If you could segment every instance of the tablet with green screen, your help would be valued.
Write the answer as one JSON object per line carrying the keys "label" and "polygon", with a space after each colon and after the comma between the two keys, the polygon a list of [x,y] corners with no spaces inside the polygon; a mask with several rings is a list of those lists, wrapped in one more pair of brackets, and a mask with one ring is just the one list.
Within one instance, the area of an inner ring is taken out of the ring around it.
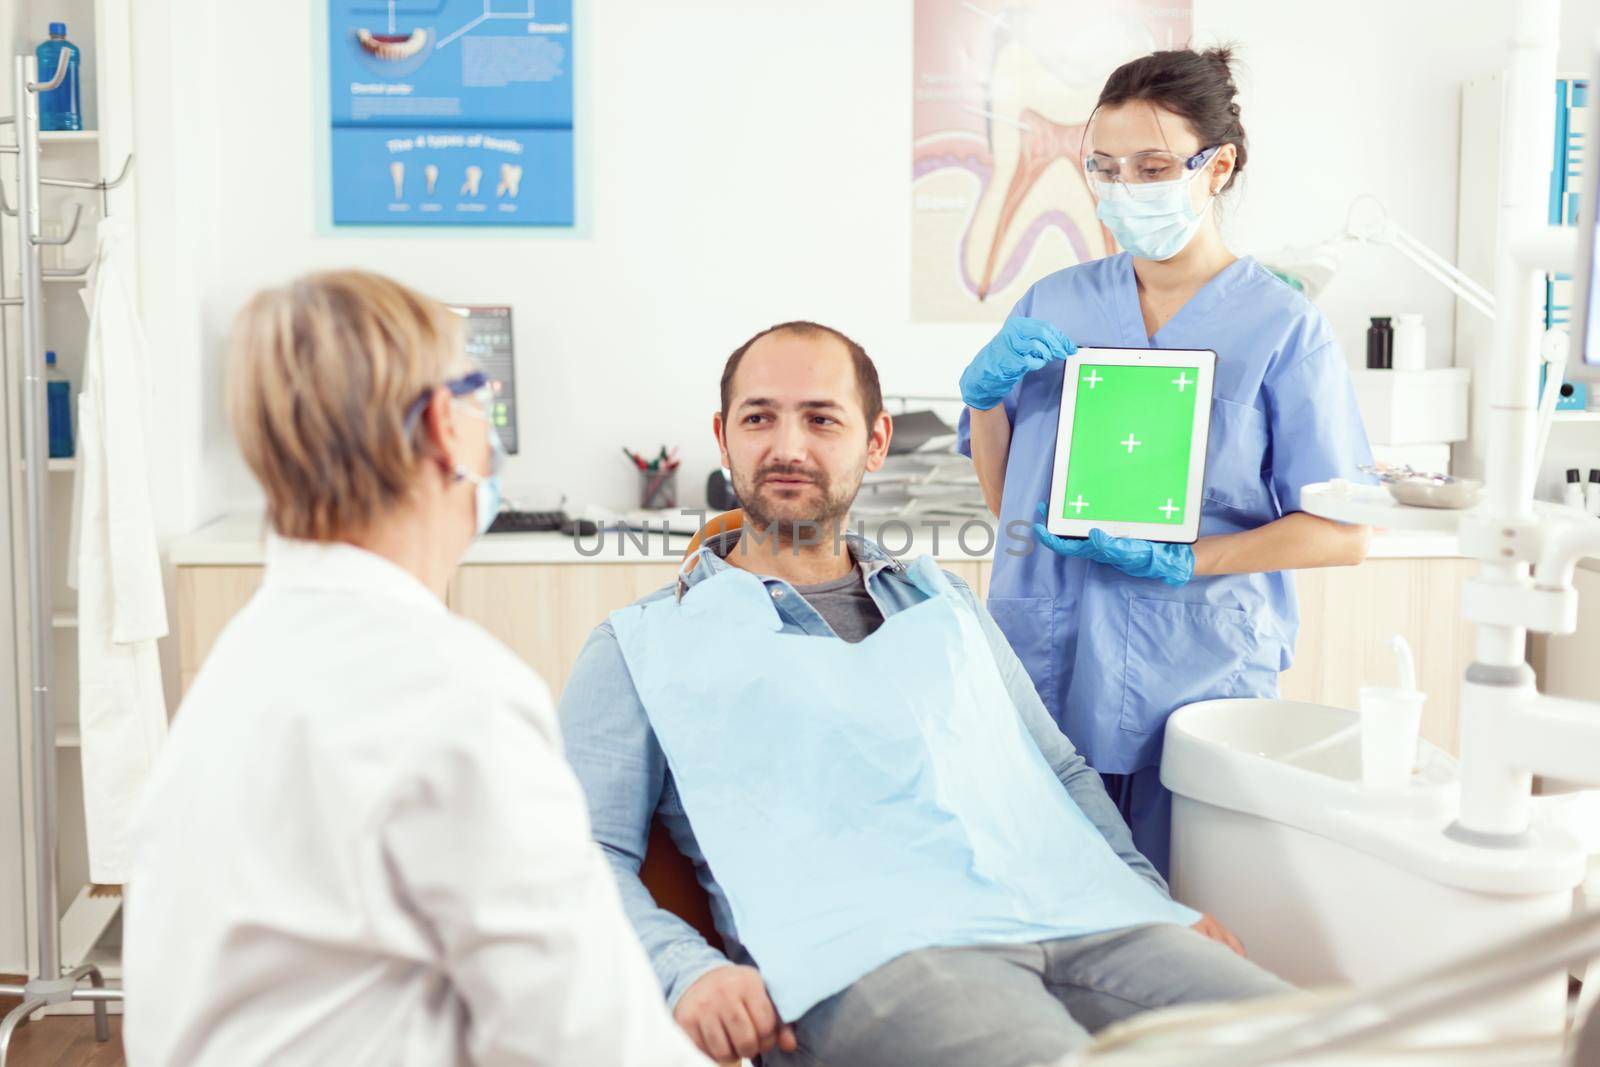
{"label": "tablet with green screen", "polygon": [[1216,355],[1213,351],[1082,348],[1065,363],[1057,442],[1047,528],[1060,536],[1083,537],[1096,527],[1111,535],[1165,542],[1193,543],[1198,536]]}

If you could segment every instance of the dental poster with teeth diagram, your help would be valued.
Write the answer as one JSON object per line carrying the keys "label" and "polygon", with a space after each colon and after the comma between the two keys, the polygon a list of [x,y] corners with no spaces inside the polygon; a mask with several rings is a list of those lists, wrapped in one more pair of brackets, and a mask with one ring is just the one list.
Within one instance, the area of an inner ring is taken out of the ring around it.
{"label": "dental poster with teeth diagram", "polygon": [[335,225],[572,226],[575,220],[572,0],[328,0],[329,14],[332,220]]}
{"label": "dental poster with teeth diagram", "polygon": [[1083,132],[1103,83],[1117,65],[1155,50],[1187,46],[1194,30],[1190,0],[913,0],[912,318],[917,321],[1001,321],[1031,284],[1053,271],[1118,251],[1097,219],[1082,165]]}

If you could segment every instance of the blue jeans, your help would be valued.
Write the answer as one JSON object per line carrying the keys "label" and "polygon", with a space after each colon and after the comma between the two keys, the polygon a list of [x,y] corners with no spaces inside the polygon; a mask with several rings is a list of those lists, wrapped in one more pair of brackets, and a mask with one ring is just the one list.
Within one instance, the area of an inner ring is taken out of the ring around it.
{"label": "blue jeans", "polygon": [[779,1067],[1044,1067],[1089,1043],[1094,1031],[1147,1010],[1179,1004],[1239,1000],[1290,991],[1291,985],[1188,928],[1162,924],[1033,944],[923,949],[895,959],[807,1012],[796,1026],[800,1051],[794,1054],[768,1053],[762,1063]]}

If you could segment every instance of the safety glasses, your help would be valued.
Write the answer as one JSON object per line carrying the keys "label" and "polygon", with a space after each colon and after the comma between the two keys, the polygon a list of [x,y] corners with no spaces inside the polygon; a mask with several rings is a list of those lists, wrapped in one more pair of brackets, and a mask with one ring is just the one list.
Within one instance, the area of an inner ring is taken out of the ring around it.
{"label": "safety glasses", "polygon": [[[479,369],[445,381],[441,386],[449,390],[453,398],[459,399],[480,394],[486,411],[491,401],[490,384],[487,374]],[[424,389],[406,410],[405,429],[408,436],[414,432],[422,414],[438,386]]]}
{"label": "safety glasses", "polygon": [[1212,146],[1188,157],[1182,157],[1170,152],[1155,150],[1136,153],[1129,156],[1113,156],[1102,153],[1093,153],[1085,160],[1084,168],[1092,187],[1101,192],[1114,184],[1139,185],[1173,181],[1191,174],[1203,166],[1214,156],[1221,146]]}

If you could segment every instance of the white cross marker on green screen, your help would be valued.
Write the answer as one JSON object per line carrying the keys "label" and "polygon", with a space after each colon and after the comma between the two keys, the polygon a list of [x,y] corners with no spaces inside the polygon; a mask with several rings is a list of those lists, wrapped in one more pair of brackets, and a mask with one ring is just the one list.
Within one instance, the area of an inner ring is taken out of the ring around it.
{"label": "white cross marker on green screen", "polygon": [[1168,498],[1166,505],[1156,509],[1165,513],[1167,520],[1170,521],[1175,512],[1181,512],[1182,508],[1173,504],[1172,498]]}
{"label": "white cross marker on green screen", "polygon": [[1195,384],[1193,380],[1188,379],[1186,371],[1182,371],[1178,379],[1174,379],[1172,383],[1178,386],[1181,392],[1185,392],[1187,384]]}
{"label": "white cross marker on green screen", "polygon": [[1097,370],[1091,369],[1090,373],[1081,380],[1087,382],[1092,390],[1096,388],[1097,384],[1104,379],[1098,375]]}
{"label": "white cross marker on green screen", "polygon": [[1126,440],[1119,442],[1119,444],[1126,448],[1131,457],[1134,448],[1144,443],[1137,440],[1131,432]]}
{"label": "white cross marker on green screen", "polygon": [[1080,516],[1083,509],[1089,506],[1088,502],[1084,501],[1081,492],[1076,499],[1068,503],[1068,507],[1073,507]]}

